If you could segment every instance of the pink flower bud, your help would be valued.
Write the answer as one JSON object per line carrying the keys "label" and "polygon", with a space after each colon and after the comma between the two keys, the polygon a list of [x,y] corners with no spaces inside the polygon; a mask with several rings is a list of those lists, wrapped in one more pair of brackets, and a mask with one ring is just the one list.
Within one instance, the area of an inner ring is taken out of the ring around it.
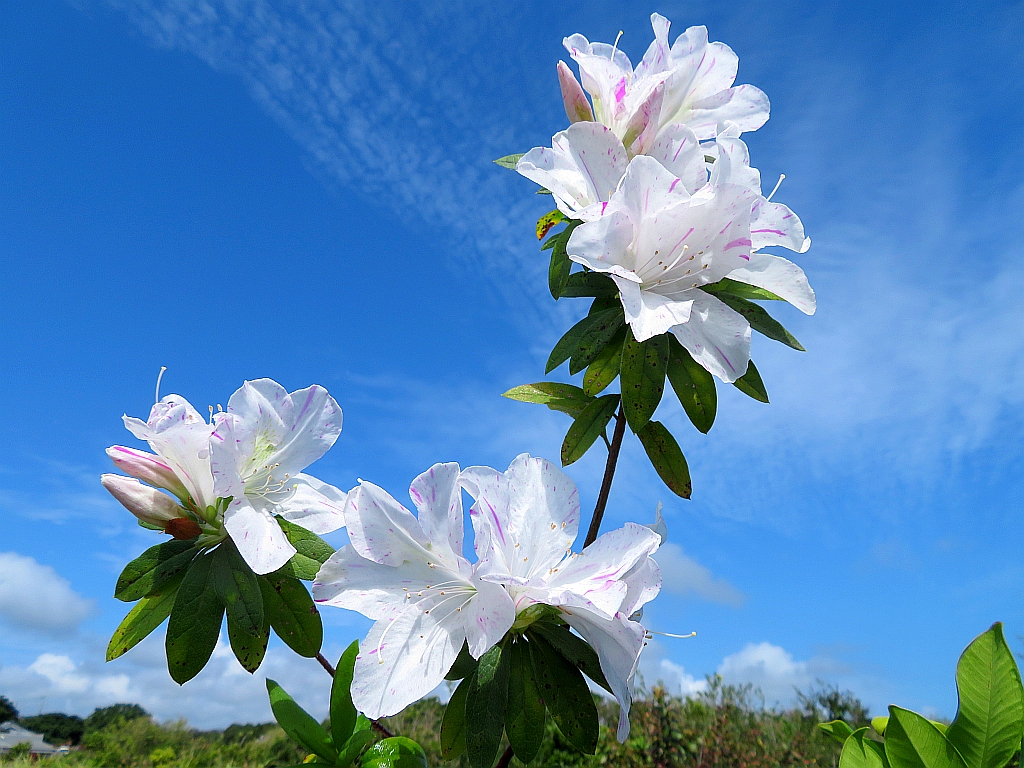
{"label": "pink flower bud", "polygon": [[152,525],[164,528],[168,521],[183,516],[182,508],[169,496],[132,478],[111,474],[105,474],[101,476],[101,484],[123,505],[133,514],[141,520]]}
{"label": "pink flower bud", "polygon": [[583,90],[575,76],[564,62],[559,61],[557,67],[558,75],[566,114],[571,123],[586,121],[594,121],[594,115],[590,104]]}
{"label": "pink flower bud", "polygon": [[188,498],[188,491],[170,467],[157,455],[122,446],[111,446],[106,452],[117,468],[136,478],[150,485],[170,491],[184,501]]}

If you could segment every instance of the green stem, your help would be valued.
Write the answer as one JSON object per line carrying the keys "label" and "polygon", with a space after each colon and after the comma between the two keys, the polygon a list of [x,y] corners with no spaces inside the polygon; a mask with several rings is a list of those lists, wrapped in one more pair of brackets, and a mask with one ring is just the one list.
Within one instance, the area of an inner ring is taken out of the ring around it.
{"label": "green stem", "polygon": [[584,547],[588,546],[596,540],[607,504],[621,446],[625,432],[626,420],[621,402],[616,417],[616,423],[606,462],[606,466],[597,502],[586,538],[584,542]]}

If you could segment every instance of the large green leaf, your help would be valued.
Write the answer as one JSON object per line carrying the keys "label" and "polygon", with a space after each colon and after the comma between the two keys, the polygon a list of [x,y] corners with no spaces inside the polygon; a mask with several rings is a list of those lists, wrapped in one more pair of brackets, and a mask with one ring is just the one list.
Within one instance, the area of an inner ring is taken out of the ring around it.
{"label": "large green leaf", "polygon": [[956,717],[948,729],[947,736],[971,768],[1002,768],[1019,748],[1024,727],[1024,690],[1014,657],[1005,640],[1001,623],[995,623],[991,628],[979,636],[965,649],[957,664],[956,680],[959,697],[959,705]]}
{"label": "large green leaf", "polygon": [[170,540],[150,548],[137,558],[126,565],[116,583],[114,597],[126,602],[133,602],[144,597],[165,583],[186,570],[199,551],[194,541]]}
{"label": "large green leaf", "polygon": [[524,155],[526,153],[518,153],[516,154],[511,154],[495,160],[493,162],[501,167],[515,170],[518,162]]}
{"label": "large green leaf", "polygon": [[623,335],[622,334],[624,318],[620,308],[614,307],[606,311],[610,313],[609,319],[605,322],[595,324],[585,333],[580,337],[577,348],[570,357],[569,371],[572,376],[586,368],[597,359],[606,348],[613,345],[621,349]]}
{"label": "large green leaf", "polygon": [[473,658],[469,650],[468,643],[465,641],[456,659],[452,666],[446,674],[445,679],[451,681],[464,679],[470,676],[479,664],[478,660]]}
{"label": "large green leaf", "polygon": [[290,737],[309,751],[314,753],[331,763],[336,761],[338,754],[328,735],[320,724],[296,703],[288,693],[275,681],[268,678],[266,682],[271,707],[276,720],[281,727]]}
{"label": "large green leaf", "polygon": [[576,351],[582,339],[592,330],[609,327],[613,323],[621,323],[622,311],[621,307],[612,307],[589,314],[569,329],[556,344],[551,353],[546,364],[545,373],[549,373],[571,357]]}
{"label": "large green leaf", "polygon": [[466,752],[471,768],[491,768],[501,740],[507,708],[510,658],[506,647],[500,644],[493,647],[481,656],[477,669],[468,680],[469,686],[466,695]]}
{"label": "large green leaf", "polygon": [[[852,732],[843,745],[838,768],[888,768],[888,762],[883,744],[867,738],[868,729],[864,727]],[[848,725],[846,730],[850,730]]]}
{"label": "large green leaf", "polygon": [[334,549],[314,533],[296,524],[290,522],[280,517],[275,517],[289,541],[297,550],[287,565],[293,576],[300,579],[310,581],[314,579],[321,565],[334,553]]}
{"label": "large green leaf", "polygon": [[218,596],[226,611],[230,646],[242,667],[251,672],[259,668],[265,655],[269,633],[269,628],[264,609],[262,592],[259,578],[242,558],[231,540],[227,538],[214,553],[212,580]]}
{"label": "large green leaf", "polygon": [[761,377],[753,361],[750,359],[746,373],[732,384],[743,393],[754,399],[764,403],[769,403],[768,395]]}
{"label": "large green leaf", "polygon": [[583,382],[583,391],[590,396],[596,396],[612,383],[619,374],[623,342],[625,338],[625,329],[620,327],[618,331],[586,369]]}
{"label": "large green leaf", "polygon": [[321,618],[314,602],[302,582],[294,577],[279,571],[259,578],[263,596],[264,610],[271,626],[277,635],[294,651],[301,656],[308,658],[314,658],[322,647],[323,631]]}
{"label": "large green leaf", "polygon": [[840,719],[829,721],[830,722],[819,723],[817,727],[826,734],[841,744],[845,743],[848,737],[854,732],[847,722]]}
{"label": "large green leaf", "polygon": [[577,272],[570,275],[559,295],[566,298],[575,297],[613,298],[618,295],[618,288],[614,281],[606,275],[594,272]]}
{"label": "large green leaf", "polygon": [[353,641],[342,655],[335,670],[331,691],[330,710],[331,731],[335,745],[341,746],[352,736],[358,714],[351,697],[351,685],[354,674],[355,661],[358,654],[358,641]]}
{"label": "large green leaf", "polygon": [[627,332],[623,347],[620,368],[620,386],[625,416],[632,430],[637,433],[649,422],[662,398],[669,357],[668,337],[664,334],[639,343],[634,339],[631,329],[627,328]]}
{"label": "large green leaf", "polygon": [[350,738],[343,743],[339,750],[339,756],[336,763],[336,768],[345,768],[353,763],[360,754],[376,737],[372,730],[368,729],[354,732]]}
{"label": "large green leaf", "polygon": [[538,621],[530,627],[528,635],[539,634],[545,639],[565,658],[577,667],[588,677],[607,691],[612,692],[609,684],[601,668],[599,658],[597,654],[586,641],[571,632],[568,626],[551,624],[546,621]]}
{"label": "large green leaf", "polygon": [[139,600],[114,632],[109,642],[106,653],[106,661],[112,661],[127,652],[156,629],[170,614],[179,585],[184,577],[184,572],[164,583],[145,597]]}
{"label": "large green leaf", "polygon": [[723,278],[720,282],[702,286],[702,290],[717,296],[725,294],[749,300],[767,300],[784,301],[781,297],[763,288],[727,278]]}
{"label": "large green leaf", "polygon": [[592,695],[581,671],[557,651],[541,635],[533,634],[528,645],[539,690],[547,708],[563,737],[578,750],[587,754],[595,754],[600,729],[597,710]]}
{"label": "large green leaf", "polygon": [[398,736],[386,738],[378,742],[368,749],[364,755],[361,762],[362,768],[427,768],[426,754],[420,745],[410,739]]}
{"label": "large green leaf", "polygon": [[511,399],[520,401],[547,405],[550,409],[566,413],[575,419],[594,399],[585,394],[584,390],[574,385],[552,382],[537,382],[539,383],[521,385],[506,391],[502,396]]}
{"label": "large green leaf", "polygon": [[652,464],[663,481],[675,494],[689,500],[692,490],[691,480],[686,460],[676,441],[667,428],[658,421],[649,421],[637,434]]}
{"label": "large green leaf", "polygon": [[669,380],[680,402],[693,425],[705,435],[713,425],[717,409],[717,393],[713,375],[693,359],[689,352],[682,346],[674,336],[669,336],[670,353],[667,374]]}
{"label": "large green leaf", "polygon": [[614,415],[619,403],[619,396],[615,394],[609,394],[596,399],[582,411],[570,427],[564,439],[561,449],[561,460],[563,466],[567,466],[582,457],[604,431],[609,421]]}
{"label": "large green leaf", "polygon": [[442,758],[447,761],[455,760],[466,751],[466,700],[471,678],[467,677],[457,686],[445,708],[440,731],[440,749]]}
{"label": "large green leaf", "polygon": [[734,310],[745,317],[753,329],[773,340],[778,341],[800,351],[806,351],[797,339],[777,321],[769,315],[764,308],[745,299],[725,293],[718,293],[717,298]]}
{"label": "large green leaf", "polygon": [[[549,290],[553,298],[559,299],[570,278],[570,272],[573,264],[566,251],[566,247],[573,230],[582,222],[576,221],[570,221],[565,228],[553,236],[545,245],[545,249],[550,243],[551,251],[549,270]],[[540,222],[538,222],[538,230],[539,238],[543,236],[540,232]]]}
{"label": "large green leaf", "polygon": [[523,763],[529,763],[535,758],[543,741],[545,718],[545,704],[540,694],[534,674],[527,641],[523,637],[514,639],[507,648],[510,658],[507,713],[505,723],[505,729],[511,746],[516,757]]}
{"label": "large green leaf", "polygon": [[891,705],[889,709],[890,716],[885,735],[885,751],[892,768],[966,768],[962,756],[934,724],[917,713]]}
{"label": "large green leaf", "polygon": [[176,594],[165,637],[165,647],[169,673],[176,682],[183,684],[194,677],[206,665],[218,641],[224,613],[224,607],[212,582],[212,573],[216,552],[198,556],[189,567]]}

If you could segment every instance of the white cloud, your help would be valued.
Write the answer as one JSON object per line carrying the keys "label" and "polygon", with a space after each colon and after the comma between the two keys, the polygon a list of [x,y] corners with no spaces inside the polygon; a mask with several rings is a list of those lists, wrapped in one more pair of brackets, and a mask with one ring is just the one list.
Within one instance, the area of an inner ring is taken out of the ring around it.
{"label": "white cloud", "polygon": [[670,693],[684,697],[691,697],[708,689],[708,682],[704,679],[697,680],[693,675],[686,672],[684,667],[664,658],[660,662],[658,670],[658,677],[663,682]]}
{"label": "white cloud", "polygon": [[744,595],[725,580],[715,578],[710,570],[685,554],[677,544],[666,542],[659,549],[655,556],[662,572],[662,592],[682,596],[695,595],[709,601],[725,604],[736,608],[741,607],[744,601]]}
{"label": "white cloud", "polygon": [[84,598],[72,589],[70,583],[49,566],[42,565],[32,558],[12,552],[0,553],[0,621],[14,628],[52,634],[58,634],[73,631],[93,612],[93,602]]}

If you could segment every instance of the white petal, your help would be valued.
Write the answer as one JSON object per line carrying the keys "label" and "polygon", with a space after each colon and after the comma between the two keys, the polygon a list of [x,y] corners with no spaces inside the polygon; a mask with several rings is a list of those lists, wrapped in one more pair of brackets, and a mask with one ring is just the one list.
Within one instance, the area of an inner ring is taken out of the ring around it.
{"label": "white petal", "polygon": [[408,562],[425,562],[442,559],[446,554],[443,550],[432,556],[430,552],[430,542],[416,518],[384,490],[369,482],[364,481],[348,494],[344,515],[350,541],[357,553],[366,558],[385,565],[398,566]]}
{"label": "white petal", "polygon": [[576,227],[567,243],[567,253],[571,260],[597,271],[610,272],[618,268],[618,272],[632,270],[632,259],[628,250],[634,236],[633,225],[628,214],[622,207],[611,204],[601,204],[606,214]]}
{"label": "white petal", "polygon": [[686,292],[693,294],[694,302],[688,322],[672,328],[672,332],[698,363],[727,383],[732,383],[746,372],[750,357],[750,345],[751,329],[746,319],[714,297],[699,289]]}
{"label": "white petal", "polygon": [[332,532],[345,526],[344,509],[348,495],[333,486],[308,475],[300,474],[290,479],[282,501],[276,502],[274,512],[289,521],[320,535]]}
{"label": "white petal", "polygon": [[648,290],[643,290],[634,282],[612,275],[613,279],[619,287],[625,318],[632,330],[635,339],[642,342],[661,334],[675,326],[688,321],[693,301],[688,292],[683,294],[686,298],[680,301]]}
{"label": "white petal", "polygon": [[502,640],[515,621],[515,607],[511,598],[505,588],[499,585],[479,580],[474,580],[479,594],[470,602],[461,608],[461,619],[470,653],[475,659]]}
{"label": "white petal", "polygon": [[622,602],[620,612],[625,616],[631,616],[659,594],[662,583],[660,568],[654,559],[650,557],[645,557],[639,562],[622,578],[627,587],[627,593]]}
{"label": "white petal", "polygon": [[757,88],[751,85],[740,85],[693,102],[687,122],[701,140],[713,138],[718,125],[727,121],[734,122],[743,132],[756,130],[766,123],[770,114],[770,104],[767,96]]}
{"label": "white petal", "polygon": [[460,468],[457,463],[437,463],[414,480],[410,487],[410,495],[417,509],[419,525],[435,548],[446,545],[454,556],[462,555],[464,524],[461,489],[458,483]]}
{"label": "white petal", "polygon": [[637,156],[630,163],[613,200],[626,206],[630,213],[630,219],[634,222],[642,221],[646,218],[654,216],[669,206],[679,204],[689,200],[690,196],[685,184],[655,158],[646,156]]}
{"label": "white petal", "polygon": [[708,178],[703,148],[701,148],[693,131],[684,124],[676,123],[666,127],[658,136],[648,154],[657,160],[676,177],[680,179],[687,192],[693,194],[705,184]]}
{"label": "white petal", "polygon": [[[715,142],[719,150],[716,154],[716,161],[712,168],[710,183],[714,185],[727,184],[738,184],[754,191],[757,195],[761,196],[761,185],[760,174],[757,169],[750,166],[749,151],[747,145],[737,137],[719,134]],[[730,134],[738,131],[734,123],[728,123]]]}
{"label": "white petal", "polygon": [[594,120],[594,115],[590,104],[587,100],[583,90],[575,76],[564,62],[559,61],[557,65],[557,72],[566,113],[571,123]]}
{"label": "white petal", "polygon": [[752,209],[751,234],[754,249],[775,245],[782,246],[799,253],[805,253],[810,248],[810,239],[805,236],[803,225],[799,218],[786,206],[782,204],[767,202],[763,197],[754,202]]}
{"label": "white petal", "polygon": [[806,314],[810,315],[814,313],[816,308],[816,298],[813,290],[809,285],[805,274],[800,267],[781,257],[766,254],[754,253],[746,266],[729,273],[728,278],[766,289],[787,301]]}
{"label": "white petal", "polygon": [[436,581],[436,574],[424,564],[415,563],[401,567],[394,567],[377,563],[360,556],[351,545],[346,545],[334,553],[320,569],[312,586],[313,596],[316,602],[359,612],[371,619],[376,620],[395,617],[397,609],[402,609],[410,604],[409,594],[415,595]]}
{"label": "white petal", "polygon": [[296,552],[277,522],[266,509],[259,509],[252,505],[245,496],[233,501],[224,514],[224,526],[242,557],[254,572],[260,575],[272,572],[282,567]]}
{"label": "white petal", "polygon": [[112,474],[102,474],[100,483],[129,511],[141,520],[161,527],[169,520],[184,516],[184,512],[177,502],[168,495],[152,487],[142,484],[138,479]]}

